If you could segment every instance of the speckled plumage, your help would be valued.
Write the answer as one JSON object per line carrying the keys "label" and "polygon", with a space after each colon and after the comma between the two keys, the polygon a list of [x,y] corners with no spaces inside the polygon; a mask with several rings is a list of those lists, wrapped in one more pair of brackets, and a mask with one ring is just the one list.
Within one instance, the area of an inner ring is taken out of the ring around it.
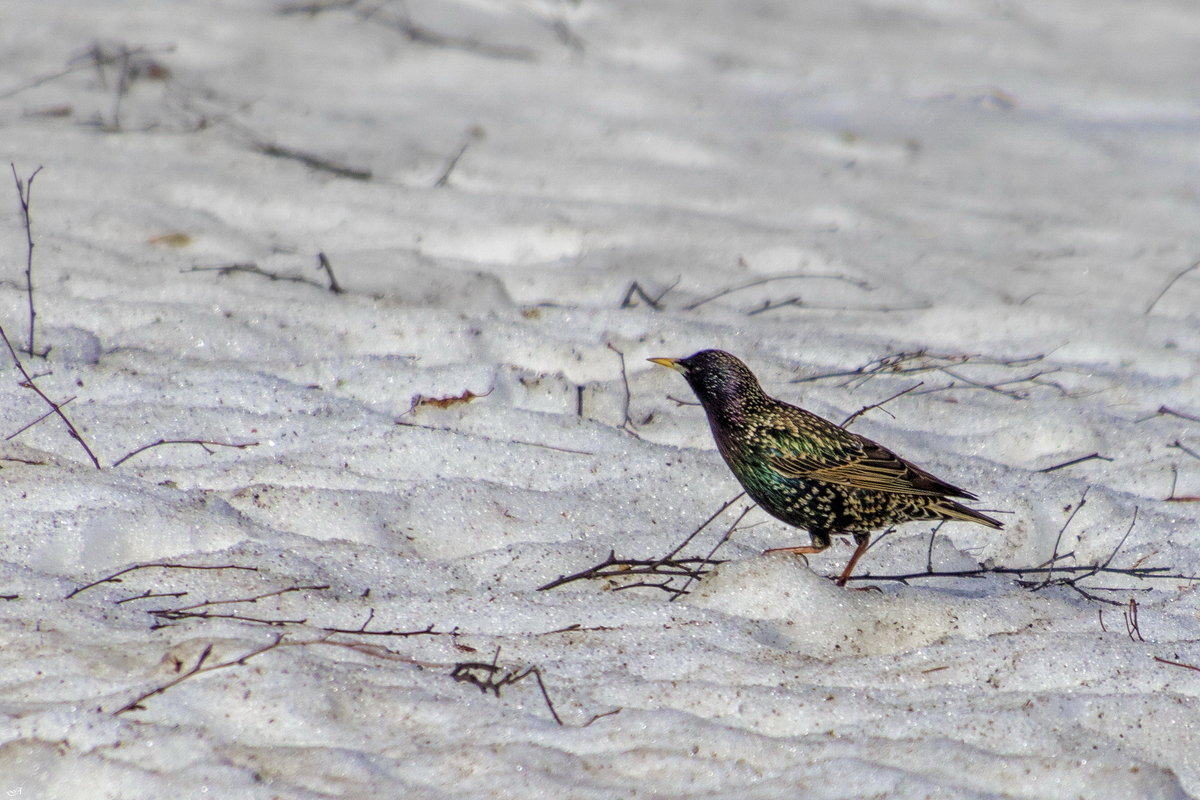
{"label": "speckled plumage", "polygon": [[837,583],[844,585],[868,543],[872,531],[908,521],[927,520],[963,520],[1002,529],[1002,524],[949,498],[977,499],[973,494],[933,476],[875,442],[809,412],[767,396],[752,373],[739,359],[721,350],[705,350],[683,359],[649,359],[682,373],[705,409],[718,449],[749,496],[772,516],[809,532],[812,545],[778,549],[801,553],[817,553],[829,546],[831,534],[852,534],[858,546]]}

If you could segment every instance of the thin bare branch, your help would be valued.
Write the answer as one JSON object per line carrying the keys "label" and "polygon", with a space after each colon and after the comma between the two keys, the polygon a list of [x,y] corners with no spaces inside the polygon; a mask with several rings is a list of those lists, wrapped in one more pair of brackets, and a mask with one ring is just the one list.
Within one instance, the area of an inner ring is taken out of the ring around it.
{"label": "thin bare branch", "polygon": [[300,283],[323,289],[328,288],[317,281],[300,275],[291,275],[264,270],[253,262],[208,266],[196,266],[180,270],[181,273],[200,272],[216,272],[221,276],[237,273],[244,273],[256,275],[267,278],[272,281],[278,281]]}
{"label": "thin bare branch", "polygon": [[[28,423],[13,433],[5,437],[5,441],[10,441],[29,429],[35,426],[47,418],[56,414],[54,408]],[[64,407],[74,400],[77,396],[72,396],[57,404],[60,409]]]}
{"label": "thin bare branch", "polygon": [[781,308],[794,307],[814,311],[858,312],[870,313],[893,313],[905,311],[917,311],[932,308],[932,303],[925,303],[909,306],[862,306],[826,305],[807,302],[798,296],[781,301],[765,301],[759,306],[744,312],[747,316],[752,316]]}
{"label": "thin bare branch", "polygon": [[1060,560],[1059,547],[1064,534],[1077,514],[1086,504],[1087,500],[1087,496],[1093,486],[1090,485],[1085,488],[1079,501],[1071,511],[1058,532],[1052,551],[1051,557],[1047,562],[1051,571],[1046,580],[1046,586],[1050,583],[1056,564]]}
{"label": "thin bare branch", "polygon": [[9,162],[18,195],[26,239],[26,290],[28,305],[28,348],[26,352],[32,357],[36,354],[34,337],[36,312],[34,302],[34,292],[32,275],[34,246],[30,212],[31,193],[34,180],[41,171],[43,166],[39,166],[23,181],[18,175],[14,163]]}
{"label": "thin bare branch", "polygon": [[1193,458],[1200,460],[1200,453],[1193,449],[1185,445],[1180,440],[1176,440],[1171,444],[1166,446],[1170,448],[1178,449],[1187,454]]}
{"label": "thin bare branch", "polygon": [[690,311],[712,301],[740,291],[778,281],[793,280],[830,280],[843,282],[869,292],[872,288],[868,282],[842,274],[791,274],[766,277],[733,287],[728,288],[683,307],[684,311]]}
{"label": "thin bare branch", "polygon": [[673,558],[686,548],[688,544],[726,510],[740,499],[746,495],[743,490],[729,500],[723,503],[718,509],[682,540],[682,542],[669,552],[663,559],[664,562]]}
{"label": "thin bare branch", "polygon": [[[502,688],[512,685],[532,676],[552,717],[558,725],[565,726],[551,699],[540,669],[536,665],[523,668],[502,668],[497,665],[500,650],[497,646],[492,662],[462,662],[455,664],[449,675],[453,680],[473,685],[486,695],[490,691],[495,697],[499,697]],[[618,713],[620,708],[605,713],[594,715],[579,726],[586,727],[601,718]]]}
{"label": "thin bare branch", "polygon": [[483,139],[485,135],[483,127],[479,125],[473,125],[468,131],[458,149],[448,160],[438,178],[433,184],[435,188],[442,188],[448,185],[451,175],[470,146],[474,143]]}
{"label": "thin bare branch", "polygon": [[1200,422],[1200,416],[1185,413],[1174,410],[1164,405],[1161,405],[1156,412],[1145,417],[1135,420],[1135,422],[1140,423],[1161,416],[1173,416],[1182,419],[1194,422]]}
{"label": "thin bare branch", "polygon": [[858,388],[876,376],[912,375],[933,372],[943,374],[952,380],[949,385],[926,388],[914,394],[926,394],[964,388],[985,389],[1016,400],[1027,398],[1027,391],[1008,388],[1023,385],[1033,388],[1051,388],[1065,396],[1070,393],[1057,382],[1047,380],[1046,376],[1059,372],[1059,369],[1044,369],[1023,376],[993,382],[976,379],[962,374],[958,368],[968,365],[980,368],[1019,368],[1043,360],[1045,355],[1007,359],[998,359],[974,354],[937,354],[922,350],[886,354],[854,369],[834,372],[794,379],[793,384],[835,378],[844,378],[840,386]]}
{"label": "thin bare branch", "polygon": [[0,335],[9,351],[14,363],[24,379],[21,385],[31,389],[49,405],[51,409],[63,422],[70,436],[78,442],[93,463],[96,469],[102,469],[99,460],[72,423],[62,411],[62,404],[54,402],[38,387],[23,365],[9,338],[0,325]]}
{"label": "thin bare branch", "polygon": [[257,446],[259,442],[247,442],[239,443],[221,442],[209,440],[191,439],[160,439],[152,443],[140,447],[126,454],[112,464],[112,467],[116,467],[133,457],[152,448],[165,445],[184,444],[198,445],[211,455],[215,452],[209,447],[221,447],[237,449],[244,449]]}
{"label": "thin bare branch", "polygon": [[894,418],[883,406],[891,401],[911,392],[923,385],[922,381],[898,392],[881,401],[863,407],[846,418],[841,424],[841,428],[847,428],[855,419],[869,411],[878,408]]}
{"label": "thin bare branch", "polygon": [[115,50],[106,48],[93,44],[83,56],[73,58],[65,68],[52,73],[38,76],[4,91],[0,91],[0,100],[6,99],[20,93],[60,79],[74,73],[94,69],[101,75],[102,83],[107,83],[102,71],[105,66],[119,65],[122,59],[133,58],[135,66],[140,65],[138,59],[151,60],[146,58],[151,55],[173,52],[174,48],[169,46],[160,48],[137,47],[131,48],[123,46]]}
{"label": "thin bare branch", "polygon": [[371,180],[372,173],[369,169],[354,167],[339,163],[327,157],[276,143],[262,138],[243,128],[243,133],[248,134],[252,149],[266,156],[295,161],[307,167],[332,174],[336,176],[361,181]]}
{"label": "thin bare branch", "polygon": [[307,623],[307,618],[292,619],[288,618],[268,618],[249,616],[238,612],[222,613],[210,610],[215,606],[239,604],[253,604],[259,601],[301,591],[322,591],[328,589],[330,585],[305,585],[288,587],[247,597],[218,600],[208,600],[185,606],[167,609],[156,609],[145,612],[161,621],[153,627],[164,627],[163,622],[172,622],[190,619],[223,619],[277,627],[288,625],[303,625]]}
{"label": "thin bare branch", "polygon": [[11,456],[0,456],[0,461],[22,464],[30,466],[45,466],[46,462],[27,459]]}
{"label": "thin bare branch", "polygon": [[1072,466],[1091,460],[1102,460],[1108,462],[1112,462],[1114,458],[1103,456],[1097,453],[1093,453],[1088,455],[1083,456],[1058,464],[1037,470],[1036,471],[1042,473],[1046,473]]}
{"label": "thin bare branch", "polygon": [[1140,630],[1138,618],[1138,606],[1134,598],[1130,598],[1124,612],[1124,619],[1126,624],[1127,632],[1131,640],[1142,642],[1146,641]]}
{"label": "thin bare branch", "polygon": [[663,309],[662,300],[667,294],[679,284],[681,276],[654,297],[650,296],[636,279],[631,283],[620,304],[621,309],[634,307],[638,304],[634,300],[635,295],[654,310],[659,311]]}
{"label": "thin bare branch", "polygon": [[1114,559],[1118,553],[1124,546],[1135,526],[1137,522],[1140,510],[1140,506],[1135,506],[1131,520],[1125,532],[1101,566],[1101,569],[1108,569]]}
{"label": "thin bare branch", "polygon": [[371,636],[405,638],[420,636],[436,636],[451,635],[451,632],[435,630],[433,623],[421,629],[401,630],[390,629],[386,630],[371,630],[365,629],[366,622],[363,627],[356,629],[348,629],[336,627],[321,627],[320,630],[337,634],[346,634],[360,636]]}
{"label": "thin bare branch", "polygon": [[528,48],[493,44],[469,37],[454,36],[441,33],[417,24],[404,9],[397,16],[389,18],[374,14],[375,19],[385,26],[399,31],[411,41],[433,47],[461,50],[496,59],[534,61],[535,53]]}
{"label": "thin bare branch", "polygon": [[89,65],[74,64],[58,71],[38,76],[22,83],[0,92],[0,101],[14,96],[20,93],[57,80],[66,76],[89,68]]}
{"label": "thin bare branch", "polygon": [[301,14],[313,16],[326,11],[352,8],[359,4],[360,0],[319,0],[315,2],[306,2],[286,3],[279,6],[276,12],[282,15]]}
{"label": "thin bare branch", "polygon": [[[751,505],[745,507],[727,528],[722,536],[703,558],[710,563],[716,563],[714,557],[717,550],[727,542],[745,517],[755,507]],[[699,577],[694,573],[688,575],[676,594],[671,597],[672,602],[687,592],[692,584]]]}
{"label": "thin bare branch", "polygon": [[492,662],[462,662],[455,665],[449,675],[455,681],[468,683],[477,687],[485,694],[490,691],[498,698],[503,687],[517,683],[532,675],[535,679],[545,702],[555,722],[560,726],[564,725],[551,700],[538,667],[533,666],[523,669],[502,669],[496,665],[500,651],[498,646]]}
{"label": "thin bare branch", "polygon": [[[142,704],[145,700],[163,693],[185,681],[201,674],[244,664],[249,660],[284,645],[282,633],[269,644],[256,649],[239,657],[215,664],[206,664],[213,650],[213,644],[206,645],[193,667],[170,681],[142,694],[119,709],[113,712],[114,716],[145,708]],[[289,642],[290,645],[309,644],[302,642]]]}
{"label": "thin bare branch", "polygon": [[937,535],[941,528],[945,523],[945,519],[937,523],[931,531],[927,551],[927,563],[926,568],[927,572],[933,572],[933,564],[932,560],[935,540]]}
{"label": "thin bare branch", "polygon": [[116,600],[113,605],[120,605],[126,603],[145,599],[168,598],[180,598],[188,595],[188,591],[168,592],[151,592],[148,590],[141,594]]}
{"label": "thin bare branch", "polygon": [[625,358],[623,352],[619,350],[610,342],[605,345],[616,354],[620,361],[620,367],[624,390],[623,405],[623,421],[620,427],[624,429],[636,437],[640,438],[633,421],[630,413],[631,405],[631,393],[628,380]]}
{"label": "thin bare branch", "polygon": [[287,594],[304,591],[324,591],[331,587],[327,584],[313,585],[291,586],[258,594],[253,596],[215,600],[208,600],[172,609],[162,609],[147,612],[156,615],[171,615],[219,605],[244,604],[254,604],[261,600],[277,597]]}
{"label": "thin bare branch", "polygon": [[[686,594],[691,583],[707,574],[710,568],[724,562],[713,557],[718,549],[725,544],[744,518],[754,506],[748,506],[741,511],[705,556],[679,557],[680,553],[715,520],[743,496],[744,491],[722,505],[666,555],[650,559],[625,559],[616,557],[612,550],[603,562],[570,575],[563,575],[539,587],[539,592],[580,580],[603,579],[622,579],[620,583],[610,587],[614,590],[637,588],[655,588],[666,592],[674,598]],[[638,576],[652,576],[662,579],[651,581],[630,581],[625,579]],[[683,578],[682,586],[676,586],[674,580]]]}
{"label": "thin bare branch", "polygon": [[339,284],[334,274],[331,263],[324,252],[318,252],[318,267],[326,272],[329,282],[329,291],[335,294],[344,294],[344,290]]}
{"label": "thin bare branch", "polygon": [[[1130,567],[1113,567],[1112,563],[1125,544],[1137,521],[1139,509],[1135,507],[1134,514],[1125,532],[1104,561],[1086,565],[1068,565],[1060,562],[1073,557],[1073,553],[1057,554],[1058,542],[1056,542],[1054,555],[1041,565],[1029,567],[980,566],[973,569],[946,571],[934,571],[929,564],[925,572],[895,575],[851,575],[850,580],[862,581],[881,580],[894,581],[907,584],[910,580],[924,578],[979,578],[991,575],[1016,575],[1018,585],[1036,591],[1054,587],[1070,589],[1086,599],[1116,606],[1125,606],[1122,602],[1099,596],[1095,592],[1114,592],[1149,591],[1149,587],[1091,586],[1080,583],[1098,575],[1118,576],[1140,581],[1161,580],[1200,582],[1200,576],[1171,572],[1169,567],[1143,567],[1140,560]],[[1073,512],[1062,530],[1066,529],[1074,516]],[[1136,627],[1136,611],[1132,621]],[[1085,503],[1081,500],[1075,511]]]}
{"label": "thin bare branch", "polygon": [[[1072,566],[1068,565],[1020,567],[982,566],[959,570],[939,570],[900,574],[873,574],[851,575],[848,581],[868,581],[875,580],[905,583],[913,579],[944,578],[980,578],[992,575],[1039,575],[1062,574],[1088,577],[1100,573],[1109,573],[1142,580],[1154,579],[1167,580],[1200,581],[1200,577],[1177,573],[1168,573],[1169,567],[1103,568],[1099,565],[1086,565]],[[1028,588],[1039,589],[1053,584],[1040,582],[1028,584]]]}
{"label": "thin bare branch", "polygon": [[[694,557],[665,559],[661,558],[645,559],[618,559],[612,550],[605,561],[574,574],[562,576],[539,587],[539,591],[548,590],[575,581],[589,579],[619,578],[641,575],[662,575],[687,578],[692,577],[698,578],[706,574],[709,568],[724,562],[719,560]],[[667,588],[656,584],[654,588]]]}
{"label": "thin bare branch", "polygon": [[1158,303],[1174,285],[1177,282],[1190,272],[1200,267],[1200,260],[1198,260],[1171,278],[1155,298],[1147,306],[1144,313],[1148,315]]}
{"label": "thin bare branch", "polygon": [[255,572],[259,571],[257,567],[253,567],[237,565],[191,565],[175,563],[147,563],[133,565],[105,577],[79,587],[70,592],[64,599],[69,599],[87,590],[105,583],[121,583],[122,576],[135,571],[152,568],[191,570],[238,570]]}

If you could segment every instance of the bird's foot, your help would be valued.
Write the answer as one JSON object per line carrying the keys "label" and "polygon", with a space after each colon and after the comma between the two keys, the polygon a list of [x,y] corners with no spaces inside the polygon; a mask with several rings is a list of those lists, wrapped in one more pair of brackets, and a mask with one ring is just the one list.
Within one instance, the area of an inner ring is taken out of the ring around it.
{"label": "bird's foot", "polygon": [[763,551],[761,555],[766,555],[776,553],[791,553],[805,555],[822,552],[825,548],[812,545],[800,546],[768,549]]}

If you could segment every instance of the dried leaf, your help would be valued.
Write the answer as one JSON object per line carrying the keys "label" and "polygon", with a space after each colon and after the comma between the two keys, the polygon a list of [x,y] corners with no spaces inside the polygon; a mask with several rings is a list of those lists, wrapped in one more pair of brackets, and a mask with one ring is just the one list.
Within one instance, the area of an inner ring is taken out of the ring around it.
{"label": "dried leaf", "polygon": [[412,408],[416,408],[420,406],[427,405],[445,409],[460,404],[468,403],[477,398],[487,396],[490,391],[481,395],[465,389],[461,395],[436,398],[423,396],[418,394],[413,401]]}
{"label": "dried leaf", "polygon": [[182,248],[190,245],[192,241],[191,236],[185,233],[179,232],[173,232],[153,237],[147,242],[154,245]]}

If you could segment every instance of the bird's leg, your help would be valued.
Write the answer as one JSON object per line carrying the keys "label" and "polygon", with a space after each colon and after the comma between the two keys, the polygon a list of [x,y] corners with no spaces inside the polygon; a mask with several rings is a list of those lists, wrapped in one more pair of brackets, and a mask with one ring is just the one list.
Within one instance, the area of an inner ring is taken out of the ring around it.
{"label": "bird's leg", "polygon": [[843,571],[841,575],[836,581],[836,585],[844,587],[852,573],[855,566],[865,552],[868,546],[870,538],[870,533],[856,533],[853,534],[856,546],[855,550]]}

